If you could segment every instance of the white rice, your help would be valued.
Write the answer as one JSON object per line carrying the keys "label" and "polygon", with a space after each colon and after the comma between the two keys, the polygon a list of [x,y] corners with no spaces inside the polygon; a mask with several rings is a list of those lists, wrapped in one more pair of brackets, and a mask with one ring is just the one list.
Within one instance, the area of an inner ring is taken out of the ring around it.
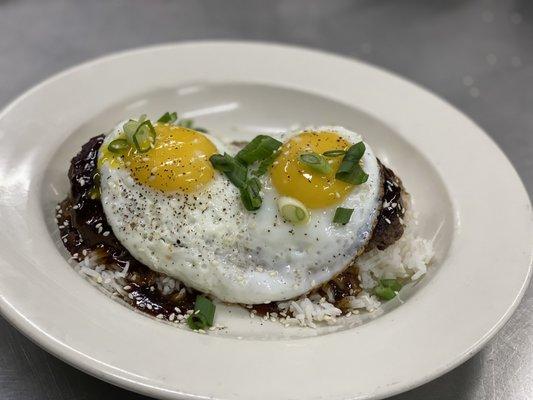
{"label": "white rice", "polygon": [[379,279],[409,278],[414,281],[423,276],[427,270],[427,266],[434,255],[432,241],[415,236],[412,224],[405,227],[404,233],[400,239],[392,245],[382,251],[374,249],[360,256],[357,260],[356,266],[359,268],[361,284],[362,289],[371,289],[375,287]]}
{"label": "white rice", "polygon": [[305,296],[297,300],[292,300],[278,303],[278,308],[282,314],[288,316],[279,320],[283,323],[287,326],[294,325],[306,326],[314,328],[316,327],[316,323],[321,323],[334,324],[337,317],[341,315],[342,311],[329,302],[323,297],[316,295],[309,296]]}
{"label": "white rice", "polygon": [[[413,281],[420,279],[427,271],[427,267],[434,254],[432,241],[416,236],[414,232],[415,220],[409,216],[409,222],[405,227],[402,237],[395,243],[383,250],[374,249],[358,257],[355,265],[359,271],[359,278],[362,291],[356,296],[346,296],[348,307],[345,314],[358,314],[362,312],[375,312],[380,309],[382,303],[380,299],[373,294],[373,290],[378,284],[380,279],[409,279]],[[302,296],[297,300],[278,303],[278,308],[288,315],[279,322],[291,325],[297,324],[301,326],[316,327],[316,323],[325,322],[330,325],[335,324],[338,317],[342,315],[342,311],[326,299],[312,296]],[[328,298],[333,301],[332,293]]]}
{"label": "white rice", "polygon": [[[107,265],[103,263],[99,252],[86,252],[84,249],[84,258],[80,260],[76,258],[71,258],[74,264],[73,266],[76,271],[105,293],[115,298],[119,298],[129,304],[136,299],[132,294],[127,291],[131,289],[126,278],[129,268],[128,262],[122,270],[117,270],[115,265]],[[156,286],[165,296],[177,292],[186,290],[183,284],[179,281],[167,276],[161,274],[156,278],[154,291]],[[185,310],[182,312],[177,306],[174,313],[170,314],[167,319],[162,313],[156,316],[157,319],[166,319],[175,325],[186,323],[186,315],[190,314],[194,310]],[[151,310],[151,306],[149,303],[146,307]],[[221,328],[217,326],[217,329]]]}
{"label": "white rice", "polygon": [[[406,226],[403,235],[397,242],[382,251],[374,249],[358,257],[355,265],[359,271],[359,278],[362,291],[356,296],[349,296],[345,298],[348,305],[345,315],[358,314],[362,312],[375,312],[381,308],[382,303],[373,293],[374,287],[378,284],[380,279],[394,279],[398,278],[416,280],[422,277],[426,272],[434,253],[432,241],[416,236],[413,231],[415,223],[413,218]],[[342,316],[343,312],[333,304],[333,295],[327,293],[325,298],[315,293],[292,300],[277,303],[279,313],[266,314],[262,319],[281,322],[285,327],[298,326],[315,328],[321,324],[332,325],[338,322],[338,318]],[[79,273],[106,292],[114,297],[118,296],[130,304],[134,298],[128,291],[126,277],[128,273],[129,263],[121,270],[115,270],[112,266],[104,265],[97,252],[88,253],[83,251],[84,258],[80,261],[74,259],[77,263],[73,266]],[[163,274],[159,274],[154,285],[164,295],[185,291],[186,287],[179,281]],[[168,317],[168,322],[175,324],[185,324],[187,316],[191,314],[193,310],[180,310],[176,308],[175,312]],[[253,309],[250,317],[255,317],[256,313]],[[163,314],[156,317],[163,320]]]}

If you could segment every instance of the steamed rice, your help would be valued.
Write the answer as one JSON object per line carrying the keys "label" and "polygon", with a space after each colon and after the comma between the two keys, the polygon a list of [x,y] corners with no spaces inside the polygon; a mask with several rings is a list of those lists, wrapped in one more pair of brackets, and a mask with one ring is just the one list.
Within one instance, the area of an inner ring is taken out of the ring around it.
{"label": "steamed rice", "polygon": [[[355,265],[359,270],[359,278],[363,291],[356,296],[345,296],[349,308],[348,313],[357,314],[361,312],[374,312],[380,308],[382,304],[381,300],[373,294],[373,290],[378,284],[380,279],[386,279],[407,278],[415,281],[424,275],[434,254],[432,241],[416,236],[413,231],[413,223],[407,225],[403,235],[398,241],[384,250],[374,249],[359,256]],[[336,323],[336,318],[342,315],[342,311],[331,303],[333,296],[329,299],[317,297],[313,295],[301,297],[297,300],[278,303],[278,308],[287,313],[287,317],[279,321],[286,324],[315,327],[317,322],[325,322],[330,325]]]}
{"label": "steamed rice", "polygon": [[[411,221],[406,227],[402,237],[396,242],[384,250],[374,249],[358,257],[355,265],[359,271],[359,278],[362,291],[356,296],[345,296],[345,301],[348,306],[347,315],[363,312],[374,312],[381,308],[382,302],[373,294],[373,290],[378,284],[380,279],[394,279],[398,278],[416,280],[423,276],[427,272],[427,267],[433,256],[433,248],[432,241],[416,236],[413,231],[415,223]],[[278,313],[270,313],[263,317],[264,320],[278,321],[287,327],[294,326],[301,326],[315,328],[319,324],[334,325],[343,314],[342,310],[333,305],[333,296],[323,297],[315,293],[292,300],[277,303]],[[103,264],[98,254],[93,252],[88,254],[80,261],[75,263],[75,269],[86,278],[114,297],[120,297],[127,302],[132,300],[131,295],[124,289],[127,284],[126,278],[128,271],[128,264],[121,270],[116,270],[111,266]],[[154,285],[164,296],[186,290],[185,286],[179,281],[163,274],[159,274]],[[184,324],[187,317],[193,310],[178,310],[168,317],[170,323],[179,324]],[[256,311],[252,310],[251,317],[255,317]],[[161,320],[164,315],[157,315]]]}

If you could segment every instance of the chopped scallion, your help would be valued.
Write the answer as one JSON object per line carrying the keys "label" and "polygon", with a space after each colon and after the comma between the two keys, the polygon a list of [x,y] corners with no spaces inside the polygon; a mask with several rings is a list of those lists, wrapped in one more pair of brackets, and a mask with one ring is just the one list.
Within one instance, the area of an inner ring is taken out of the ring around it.
{"label": "chopped scallion", "polygon": [[137,151],[141,153],[145,153],[151,149],[155,143],[156,135],[155,129],[149,120],[146,120],[140,124],[135,132],[132,137],[133,143]]}
{"label": "chopped scallion", "polygon": [[112,141],[111,141],[108,146],[108,150],[114,153],[120,153],[122,152],[130,147],[130,145],[126,139],[116,139]]}
{"label": "chopped scallion", "polygon": [[333,220],[334,223],[338,223],[344,225],[348,223],[351,218],[352,214],[354,210],[349,208],[338,207],[336,210]]}
{"label": "chopped scallion", "polygon": [[397,292],[402,288],[402,284],[396,279],[381,279],[380,282],[382,286],[391,288],[393,290],[396,292]]}
{"label": "chopped scallion", "polygon": [[256,177],[251,177],[246,183],[240,190],[241,195],[241,199],[245,207],[248,211],[252,211],[256,210],[260,208],[262,204],[262,200],[260,196],[260,191],[261,187],[260,182]]}
{"label": "chopped scallion", "polygon": [[159,123],[171,124],[175,122],[177,119],[177,114],[176,112],[172,112],[172,113],[167,112],[161,116],[157,121]]}
{"label": "chopped scallion", "polygon": [[280,197],[277,202],[279,211],[284,220],[293,224],[304,224],[308,222],[310,217],[310,213],[304,204],[298,200],[290,197]]}
{"label": "chopped scallion", "polygon": [[380,299],[385,300],[389,300],[393,299],[396,295],[396,294],[391,288],[383,286],[384,285],[379,285],[374,288],[374,292]]}
{"label": "chopped scallion", "polygon": [[368,176],[360,166],[356,165],[351,172],[339,174],[337,172],[336,178],[345,182],[355,185],[359,185],[364,183],[368,180]]}
{"label": "chopped scallion", "polygon": [[374,292],[377,296],[383,300],[390,300],[394,298],[402,287],[401,283],[394,279],[381,279],[379,285],[374,288]]}
{"label": "chopped scallion", "polygon": [[318,173],[326,174],[330,173],[332,168],[328,162],[323,156],[313,152],[307,152],[299,155],[299,161],[315,171],[320,172]]}
{"label": "chopped scallion", "polygon": [[138,120],[133,120],[131,119],[126,122],[123,126],[123,130],[126,136],[127,141],[131,144],[130,145],[134,146],[133,137],[133,136],[137,131],[139,127],[146,119],[146,115],[144,114],[140,116]]}
{"label": "chopped scallion", "polygon": [[322,152],[323,156],[332,158],[342,156],[346,154],[346,151],[344,150],[331,150],[323,153]]}
{"label": "chopped scallion", "polygon": [[203,296],[197,296],[195,303],[194,312],[187,318],[187,323],[190,328],[194,330],[205,329],[212,326],[213,324],[215,312],[216,307],[212,301],[207,298]]}
{"label": "chopped scallion", "polygon": [[219,154],[215,154],[210,157],[210,161],[213,167],[217,170],[222,172],[226,172],[230,171],[233,167],[233,162],[234,162],[231,158],[226,152],[224,155]]}
{"label": "chopped scallion", "polygon": [[359,164],[359,162],[363,155],[366,149],[363,142],[359,142],[348,149],[335,176],[340,180],[354,185],[358,185],[366,182],[368,178],[368,174],[365,173]]}
{"label": "chopped scallion", "polygon": [[133,120],[129,120],[123,125],[123,129],[126,136],[132,145],[132,138],[137,129],[140,124],[140,122]]}
{"label": "chopped scallion", "polygon": [[264,135],[257,136],[249,143],[242,149],[237,153],[236,158],[242,162],[246,165],[250,165],[255,162],[264,160],[271,156],[281,145],[281,142],[269,136]]}
{"label": "chopped scallion", "polygon": [[[263,175],[274,160],[277,155],[276,151],[282,143],[266,135],[260,135],[255,138],[234,157],[227,154],[216,154],[210,157],[210,161],[214,168],[224,173],[233,184],[239,189],[242,203],[247,210],[252,211],[259,209],[262,204],[262,199],[260,195],[261,186],[257,176]],[[254,171],[250,173],[250,178],[248,172],[248,167],[258,161],[261,161],[259,167]]]}
{"label": "chopped scallion", "polygon": [[209,160],[215,169],[219,171],[224,173],[231,182],[235,186],[240,189],[244,187],[246,183],[247,179],[247,168],[228,154],[226,152],[224,155],[216,154],[211,156]]}
{"label": "chopped scallion", "polygon": [[273,153],[267,158],[262,160],[257,168],[253,173],[256,176],[261,176],[265,174],[270,166],[272,165],[279,154],[279,151],[277,151]]}

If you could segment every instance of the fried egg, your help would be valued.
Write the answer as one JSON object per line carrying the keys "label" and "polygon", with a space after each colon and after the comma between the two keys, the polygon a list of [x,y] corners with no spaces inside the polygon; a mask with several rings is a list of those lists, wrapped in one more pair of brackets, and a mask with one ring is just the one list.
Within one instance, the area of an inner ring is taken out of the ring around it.
{"label": "fried egg", "polygon": [[[142,154],[130,149],[119,154],[108,151],[108,143],[122,136],[122,125],[117,126],[106,138],[99,152],[99,170],[101,178],[101,199],[105,214],[114,234],[123,246],[138,260],[154,271],[169,275],[202,292],[210,294],[226,302],[255,304],[294,298],[327,281],[342,271],[363,249],[370,237],[379,211],[381,182],[378,162],[368,144],[360,165],[369,176],[366,183],[355,186],[336,180],[334,174],[319,175],[298,163],[298,156],[304,149],[320,153],[335,149],[344,149],[362,140],[359,135],[339,127],[319,127],[286,134],[280,139],[284,142],[279,156],[266,174],[261,177],[263,205],[255,212],[247,211],[241,203],[239,191],[224,175],[213,169],[208,157],[217,153],[234,153],[233,149],[214,136],[168,124],[155,124],[156,142],[152,149]],[[310,212],[309,222],[302,225],[294,225],[284,220],[279,213],[277,205],[279,197],[292,197],[303,203]],[[354,208],[353,216],[345,226],[332,223],[336,207]],[[336,158],[329,161],[335,171],[341,159]]]}
{"label": "fried egg", "polygon": [[[369,176],[364,184],[354,186],[336,179],[335,173],[343,157],[330,158],[331,174],[316,173],[298,160],[302,152],[312,151],[319,154],[332,150],[343,150],[363,140],[360,135],[340,127],[326,127],[309,128],[282,136],[283,143],[280,153],[267,175],[262,178],[263,205],[251,218],[252,222],[248,225],[247,246],[251,251],[251,257],[255,264],[264,266],[278,278],[265,279],[260,287],[263,292],[262,299],[257,294],[257,300],[266,299],[269,291],[276,291],[278,296],[275,300],[294,298],[328,281],[341,272],[361,253],[372,234],[380,208],[381,181],[379,164],[371,148],[366,143],[366,150],[361,161],[362,168]],[[295,198],[306,206],[310,214],[308,223],[293,225],[284,220],[278,210],[278,199],[283,196]],[[349,222],[345,225],[334,224],[333,219],[337,207],[350,208],[354,210]]]}

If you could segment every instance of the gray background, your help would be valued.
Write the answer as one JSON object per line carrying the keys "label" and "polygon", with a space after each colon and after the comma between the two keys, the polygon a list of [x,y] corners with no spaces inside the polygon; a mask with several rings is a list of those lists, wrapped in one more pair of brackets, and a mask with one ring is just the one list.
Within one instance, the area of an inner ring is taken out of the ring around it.
{"label": "gray background", "polygon": [[[533,0],[371,0],[351,1],[331,0],[273,1],[168,1],[154,0],[118,1],[0,0],[0,106],[49,75],[83,61],[114,51],[162,42],[201,39],[251,39],[283,42],[313,47],[360,58],[410,78],[445,98],[468,115],[487,131],[509,157],[521,176],[531,197],[533,187]],[[397,396],[395,400],[434,399],[533,399],[533,318],[532,314],[533,292],[531,285],[519,308],[502,330],[479,354],[446,375],[413,391]],[[74,369],[38,348],[0,318],[0,399],[141,399],[145,398],[109,385]],[[450,151],[459,144],[450,143]]]}

